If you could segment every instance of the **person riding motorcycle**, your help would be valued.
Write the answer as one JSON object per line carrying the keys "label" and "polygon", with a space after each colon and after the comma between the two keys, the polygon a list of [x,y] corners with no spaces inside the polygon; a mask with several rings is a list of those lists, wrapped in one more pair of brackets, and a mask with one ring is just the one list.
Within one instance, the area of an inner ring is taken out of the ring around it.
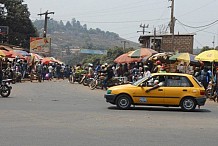
{"label": "person riding motorcycle", "polygon": [[88,66],[88,77],[92,77],[94,73],[93,68],[93,64],[89,63]]}
{"label": "person riding motorcycle", "polygon": [[101,87],[107,89],[107,82],[111,79],[112,79],[113,76],[114,78],[114,73],[111,65],[107,66],[107,69],[104,71],[102,72],[106,73],[106,76],[103,82],[103,87]]}

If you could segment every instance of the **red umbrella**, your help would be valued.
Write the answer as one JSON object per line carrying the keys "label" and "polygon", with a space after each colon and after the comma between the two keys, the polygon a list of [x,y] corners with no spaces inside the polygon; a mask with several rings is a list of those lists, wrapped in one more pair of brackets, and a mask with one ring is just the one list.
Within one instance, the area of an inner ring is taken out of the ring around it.
{"label": "red umbrella", "polygon": [[4,50],[0,50],[0,56],[7,57],[11,57],[12,55],[12,53],[8,51]]}
{"label": "red umbrella", "polygon": [[56,62],[50,57],[46,57],[41,60],[43,64],[49,64],[51,62]]}
{"label": "red umbrella", "polygon": [[132,58],[128,56],[130,52],[131,53],[133,51],[126,53],[121,55],[114,60],[115,63],[126,63],[139,62],[141,61],[141,58]]}

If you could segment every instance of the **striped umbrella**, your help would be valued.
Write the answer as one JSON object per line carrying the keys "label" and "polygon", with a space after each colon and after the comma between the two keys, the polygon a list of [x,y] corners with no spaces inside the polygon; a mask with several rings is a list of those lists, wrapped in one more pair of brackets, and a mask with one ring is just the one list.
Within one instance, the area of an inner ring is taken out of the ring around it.
{"label": "striped umbrella", "polygon": [[113,61],[116,63],[126,63],[139,62],[141,61],[141,58],[132,58],[128,56],[130,52],[131,53],[133,52],[131,51],[128,53],[126,53],[119,56]]}
{"label": "striped umbrella", "polygon": [[188,53],[178,53],[174,55],[169,58],[169,60],[177,60],[187,62],[197,62],[199,61],[195,60],[195,55]]}
{"label": "striped umbrella", "polygon": [[130,53],[128,56],[132,58],[139,58],[148,57],[154,54],[158,53],[158,52],[152,49],[148,48],[140,48],[142,49],[138,49]]}

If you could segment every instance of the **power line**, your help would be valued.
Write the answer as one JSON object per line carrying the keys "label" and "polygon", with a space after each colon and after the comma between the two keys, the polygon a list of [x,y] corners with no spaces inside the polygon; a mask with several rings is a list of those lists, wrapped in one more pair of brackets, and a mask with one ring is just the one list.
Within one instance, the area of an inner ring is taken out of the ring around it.
{"label": "power line", "polygon": [[178,22],[183,25],[187,27],[194,28],[198,28],[207,27],[214,24],[218,22],[218,20],[216,20],[208,24],[200,26],[193,26],[187,25],[183,23],[177,19]]}
{"label": "power line", "polygon": [[[180,24],[187,33],[190,33],[184,26]],[[203,45],[195,38],[194,38],[197,43],[203,47]]]}

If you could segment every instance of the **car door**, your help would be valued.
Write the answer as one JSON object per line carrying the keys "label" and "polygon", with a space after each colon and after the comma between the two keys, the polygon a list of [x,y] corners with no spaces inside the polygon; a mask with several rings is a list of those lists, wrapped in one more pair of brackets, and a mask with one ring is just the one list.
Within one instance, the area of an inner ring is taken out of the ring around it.
{"label": "car door", "polygon": [[164,104],[169,105],[179,105],[181,98],[189,94],[192,86],[193,86],[187,77],[183,76],[173,75],[169,76],[167,76],[166,82],[166,86],[164,90],[165,91]]}
{"label": "car door", "polygon": [[163,99],[164,95],[164,91],[163,88],[165,87],[159,87],[155,89],[150,91],[151,92],[146,93],[146,90],[150,89],[154,86],[152,82],[156,80],[156,78],[160,78],[157,76],[155,76],[150,79],[151,80],[146,81],[146,83],[142,83],[141,85],[136,88],[133,94],[133,99],[135,103],[142,104],[164,104],[164,100]]}

